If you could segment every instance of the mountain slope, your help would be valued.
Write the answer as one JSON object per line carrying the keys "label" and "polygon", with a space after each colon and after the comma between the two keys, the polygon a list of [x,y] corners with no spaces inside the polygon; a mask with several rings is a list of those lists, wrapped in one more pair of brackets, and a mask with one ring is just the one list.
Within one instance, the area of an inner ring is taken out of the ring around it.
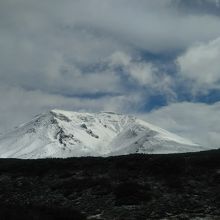
{"label": "mountain slope", "polygon": [[135,117],[108,112],[94,113],[83,113],[58,110],[54,110],[37,116],[28,123],[22,125],[1,137],[0,138],[0,157],[5,158],[29,158],[64,157],[95,156],[103,156],[120,155],[134,153],[174,153],[200,151],[202,147],[169,132],[138,119]]}

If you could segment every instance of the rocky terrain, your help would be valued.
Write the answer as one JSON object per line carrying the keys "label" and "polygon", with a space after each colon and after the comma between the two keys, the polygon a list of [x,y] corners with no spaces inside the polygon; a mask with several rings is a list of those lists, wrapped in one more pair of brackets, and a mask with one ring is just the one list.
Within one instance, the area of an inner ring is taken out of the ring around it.
{"label": "rocky terrain", "polygon": [[126,220],[166,219],[192,219],[196,220],[205,219],[220,219],[220,150],[214,150],[205,152],[195,153],[164,155],[146,155],[140,154],[115,157],[101,158],[79,158],[57,159],[21,160],[17,159],[0,159],[0,218],[9,220],[14,219],[30,220],[47,219],[72,219],[76,220],[87,219]]}

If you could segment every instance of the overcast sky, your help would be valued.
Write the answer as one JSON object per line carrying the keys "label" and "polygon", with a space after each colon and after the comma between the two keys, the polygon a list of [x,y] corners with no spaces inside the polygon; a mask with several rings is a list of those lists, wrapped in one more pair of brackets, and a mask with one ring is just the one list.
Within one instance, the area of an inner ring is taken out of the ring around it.
{"label": "overcast sky", "polygon": [[0,130],[1,134],[17,125],[31,119],[35,115],[56,108],[78,111],[113,111],[138,115],[146,120],[210,148],[219,146],[220,138],[220,0],[95,0],[0,0]]}

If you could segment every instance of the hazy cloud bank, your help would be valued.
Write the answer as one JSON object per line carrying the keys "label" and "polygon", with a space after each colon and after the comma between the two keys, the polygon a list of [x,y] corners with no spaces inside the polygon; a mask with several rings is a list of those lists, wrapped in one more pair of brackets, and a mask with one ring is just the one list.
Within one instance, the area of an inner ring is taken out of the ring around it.
{"label": "hazy cloud bank", "polygon": [[[127,113],[135,113],[139,114],[145,112],[146,106],[153,105],[148,108],[154,109],[154,102],[161,107],[165,104],[177,114],[182,111],[177,108],[186,97],[181,94],[187,94],[187,100],[193,102],[195,97],[201,95],[208,95],[214,89],[218,91],[220,84],[219,60],[220,56],[220,15],[220,5],[218,0],[197,0],[193,1],[183,0],[156,0],[152,1],[140,0],[90,0],[65,0],[61,1],[55,0],[36,1],[32,0],[9,0],[0,2],[0,97],[1,103],[0,132],[31,118],[34,114],[54,108],[65,108],[71,110],[93,111],[112,110]],[[187,103],[193,108],[204,109],[211,113],[214,105]],[[175,121],[180,125],[185,123],[189,130],[196,128],[186,122],[190,114]],[[211,129],[208,125],[207,130],[213,134],[206,138],[213,144],[216,138]],[[160,96],[165,100],[163,104],[151,98],[156,96]],[[201,123],[208,123],[202,116]],[[151,113],[163,112],[164,108]]]}

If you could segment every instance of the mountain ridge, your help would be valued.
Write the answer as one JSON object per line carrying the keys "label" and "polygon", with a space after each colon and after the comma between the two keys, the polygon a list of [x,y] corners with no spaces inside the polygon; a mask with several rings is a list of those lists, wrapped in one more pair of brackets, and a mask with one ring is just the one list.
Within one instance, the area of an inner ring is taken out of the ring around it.
{"label": "mountain ridge", "polygon": [[134,116],[121,114],[112,112],[88,113],[74,112],[54,109],[45,113],[38,115],[29,122],[21,125],[12,131],[0,137],[0,157],[7,158],[40,158],[55,157],[59,158],[89,156],[109,156],[122,155],[136,153],[179,153],[199,151],[204,149],[200,146],[158,127],[141,120]]}

